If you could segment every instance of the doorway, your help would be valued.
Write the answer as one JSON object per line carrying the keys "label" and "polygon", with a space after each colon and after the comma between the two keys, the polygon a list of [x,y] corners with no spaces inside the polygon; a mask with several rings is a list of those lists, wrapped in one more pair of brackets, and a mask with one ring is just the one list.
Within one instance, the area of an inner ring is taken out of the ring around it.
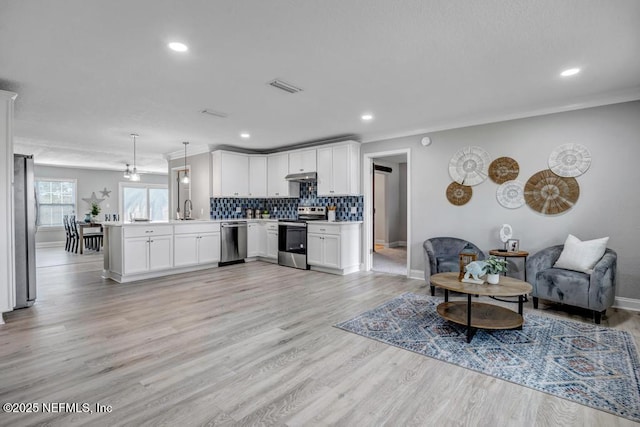
{"label": "doorway", "polygon": [[407,196],[410,192],[410,149],[365,154],[364,158],[363,177],[365,200],[365,218],[364,226],[365,270],[370,270],[409,277],[410,273],[410,201]]}

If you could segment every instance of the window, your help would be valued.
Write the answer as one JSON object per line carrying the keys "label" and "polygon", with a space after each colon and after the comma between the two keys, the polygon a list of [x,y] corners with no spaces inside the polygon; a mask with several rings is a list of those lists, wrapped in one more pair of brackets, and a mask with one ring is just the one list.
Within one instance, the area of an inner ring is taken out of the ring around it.
{"label": "window", "polygon": [[36,178],[36,195],[38,202],[38,226],[63,226],[63,215],[74,215],[76,210],[76,181],[67,179]]}
{"label": "window", "polygon": [[121,190],[122,208],[121,219],[125,221],[129,221],[135,218],[142,218],[154,221],[169,220],[168,193],[168,189],[166,185],[137,184],[121,183]]}

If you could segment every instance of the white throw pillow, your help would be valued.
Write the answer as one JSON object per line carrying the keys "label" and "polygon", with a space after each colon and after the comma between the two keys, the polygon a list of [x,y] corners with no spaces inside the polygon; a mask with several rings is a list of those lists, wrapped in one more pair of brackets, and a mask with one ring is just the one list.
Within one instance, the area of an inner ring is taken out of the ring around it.
{"label": "white throw pillow", "polygon": [[607,237],[586,241],[582,241],[570,233],[565,242],[563,250],[559,258],[553,266],[559,268],[578,271],[590,274],[596,263],[601,259],[605,252],[609,238]]}

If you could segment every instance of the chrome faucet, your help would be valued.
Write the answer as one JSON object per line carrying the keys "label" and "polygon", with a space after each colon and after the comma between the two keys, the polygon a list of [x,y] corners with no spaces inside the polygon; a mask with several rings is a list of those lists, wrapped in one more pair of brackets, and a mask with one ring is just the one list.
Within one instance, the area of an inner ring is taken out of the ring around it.
{"label": "chrome faucet", "polygon": [[186,219],[190,219],[191,217],[193,207],[190,199],[186,199],[184,203],[184,209],[183,218]]}

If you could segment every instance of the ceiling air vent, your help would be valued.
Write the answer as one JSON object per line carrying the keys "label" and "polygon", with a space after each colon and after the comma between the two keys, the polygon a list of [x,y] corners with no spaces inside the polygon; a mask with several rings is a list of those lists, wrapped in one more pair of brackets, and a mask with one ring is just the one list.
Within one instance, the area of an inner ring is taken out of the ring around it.
{"label": "ceiling air vent", "polygon": [[270,85],[278,89],[285,91],[289,93],[295,93],[300,92],[303,90],[299,88],[283,81],[278,79],[276,79],[268,83]]}
{"label": "ceiling air vent", "polygon": [[224,113],[220,112],[218,112],[211,110],[205,109],[201,111],[201,113],[210,115],[221,118],[226,118],[228,115]]}

